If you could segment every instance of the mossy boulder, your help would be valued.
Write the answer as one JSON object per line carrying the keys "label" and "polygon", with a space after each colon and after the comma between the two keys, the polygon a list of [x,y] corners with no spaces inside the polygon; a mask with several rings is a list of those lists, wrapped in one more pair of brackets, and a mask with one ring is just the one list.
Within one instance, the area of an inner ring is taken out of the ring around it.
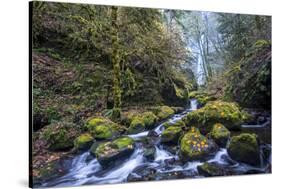
{"label": "mossy boulder", "polygon": [[43,128],[43,129],[41,133],[42,138],[46,141],[49,150],[55,151],[66,150],[71,149],[74,145],[74,141],[76,137],[80,134],[80,130],[77,125],[67,122],[55,122]]}
{"label": "mossy boulder", "polygon": [[161,136],[161,142],[164,143],[172,143],[177,144],[180,137],[183,133],[182,129],[180,128],[182,127],[172,126],[164,130]]}
{"label": "mossy boulder", "polygon": [[121,160],[123,160],[127,158],[133,153],[134,149],[134,141],[132,138],[128,137],[120,137],[110,142],[106,142],[98,145],[98,146],[95,150],[95,155],[98,161],[103,167],[107,167],[113,164],[115,164],[119,162]]}
{"label": "mossy boulder", "polygon": [[223,125],[219,123],[215,124],[214,124],[210,133],[210,136],[216,143],[217,144],[221,147],[225,147],[229,138],[230,138],[230,131]]}
{"label": "mossy boulder", "polygon": [[191,127],[190,131],[185,134],[182,138],[180,142],[180,157],[183,161],[202,160],[206,159],[209,155],[211,155],[218,150],[218,148],[216,144],[211,140],[210,140],[201,134],[199,130],[197,128]]}
{"label": "mossy boulder", "polygon": [[196,99],[198,103],[199,107],[203,107],[207,102],[212,101],[216,99],[215,97],[211,96],[207,93],[202,91],[193,91],[189,93],[189,98],[192,99]]}
{"label": "mossy boulder", "polygon": [[225,174],[225,170],[221,167],[220,167],[217,165],[211,163],[205,162],[204,164],[197,166],[197,169],[199,174],[207,177],[212,176],[224,176]]}
{"label": "mossy boulder", "polygon": [[158,118],[154,113],[149,111],[150,112],[145,112],[141,114],[136,115],[131,117],[131,121],[130,125],[128,129],[128,134],[135,134],[144,131],[146,129],[150,129],[154,126],[158,119]]}
{"label": "mossy boulder", "polygon": [[236,103],[230,102],[226,102],[219,100],[215,101],[212,101],[207,103],[204,107],[189,113],[184,118],[184,122],[188,125],[193,125],[199,128],[201,132],[205,134],[209,132],[214,124],[219,122],[223,124],[224,126],[230,130],[236,130],[240,129],[242,123],[244,122],[245,118],[245,112],[240,110],[240,108]]}
{"label": "mossy boulder", "polygon": [[260,163],[260,153],[259,146],[257,138],[257,135],[253,134],[245,133],[243,133],[237,136],[233,136],[230,141],[230,142],[227,147],[227,151],[230,157],[234,160],[252,165],[259,165]]}
{"label": "mossy boulder", "polygon": [[156,114],[159,119],[162,120],[167,118],[174,114],[175,112],[171,107],[167,106],[161,106],[156,109]]}
{"label": "mossy boulder", "polygon": [[175,122],[166,122],[162,125],[167,129],[169,127],[173,126],[174,127],[178,127],[182,128],[185,127],[185,123],[181,120],[179,120]]}
{"label": "mossy boulder", "polygon": [[98,117],[90,119],[86,125],[87,130],[93,135],[95,139],[100,140],[106,140],[111,139],[119,135],[122,129],[121,128],[118,124],[115,123],[108,119],[101,117]]}
{"label": "mossy boulder", "polygon": [[74,144],[75,149],[80,150],[84,150],[90,148],[94,140],[94,139],[91,134],[87,133],[85,133],[81,135],[75,139]]}

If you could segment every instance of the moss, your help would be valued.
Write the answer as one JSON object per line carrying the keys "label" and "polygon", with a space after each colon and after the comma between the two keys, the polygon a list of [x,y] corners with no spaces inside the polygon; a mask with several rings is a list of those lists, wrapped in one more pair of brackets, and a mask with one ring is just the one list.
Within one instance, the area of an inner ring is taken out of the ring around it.
{"label": "moss", "polygon": [[161,142],[168,143],[178,143],[178,141],[183,132],[181,128],[182,127],[173,126],[168,127],[166,130],[164,130],[161,136]]}
{"label": "moss", "polygon": [[195,99],[193,98],[197,99],[197,101],[200,106],[204,106],[207,102],[215,100],[215,98],[209,95],[208,94],[208,93],[200,91],[192,91],[191,93],[190,91],[189,98],[192,99],[192,98]]}
{"label": "moss", "polygon": [[134,145],[134,140],[132,138],[128,137],[123,137],[119,138],[113,141],[112,143],[116,145],[117,145],[118,149],[128,148],[132,148],[133,143]]}
{"label": "moss", "polygon": [[218,101],[212,101],[207,103],[204,107],[190,113],[184,118],[186,125],[192,125],[196,126],[201,129],[199,130],[204,133],[210,132],[211,128],[214,124],[219,122],[221,123],[229,129],[239,129],[242,122],[243,122],[244,116],[243,118],[244,114],[241,110],[240,112],[240,107],[235,103],[221,101],[217,100]]}
{"label": "moss", "polygon": [[230,133],[228,129],[221,124],[219,123],[215,123],[217,124],[214,124],[210,133],[211,138],[220,146],[223,147],[225,147],[228,140],[230,136]]}
{"label": "moss", "polygon": [[180,155],[183,160],[200,160],[204,158],[210,153],[214,151],[215,149],[215,145],[204,136],[202,135],[201,134],[197,128],[191,127],[190,131],[185,134],[181,140],[180,145]]}
{"label": "moss", "polygon": [[224,176],[224,170],[221,168],[213,164],[205,162],[205,163],[197,167],[199,174],[206,176]]}
{"label": "moss", "polygon": [[161,120],[165,119],[169,117],[175,113],[173,109],[168,106],[160,106],[157,111],[157,117]]}
{"label": "moss", "polygon": [[131,123],[129,128],[128,130],[128,134],[135,134],[141,132],[145,130],[145,125],[143,121],[143,120],[138,117],[135,117]]}
{"label": "moss", "polygon": [[186,100],[186,102],[189,98],[188,91],[186,89],[182,89],[178,87],[175,85],[174,86],[176,92],[176,96],[181,99],[184,100]]}
{"label": "moss", "polygon": [[75,145],[73,143],[74,139],[78,136],[80,132],[79,128],[75,125],[71,123],[65,122],[53,122],[53,123],[47,126],[42,130],[41,134],[43,139],[47,142],[48,146],[49,149],[55,151],[62,150],[66,150],[71,148]]}
{"label": "moss", "polygon": [[176,127],[184,127],[185,125],[185,123],[181,120],[179,120],[173,123],[171,122],[166,122],[162,125],[166,128],[167,128],[171,126]]}
{"label": "moss", "polygon": [[96,148],[94,153],[97,158],[97,159],[102,166],[106,167],[111,164],[114,163],[115,163],[120,159],[127,158],[133,152],[134,148],[134,141],[132,138],[128,137],[121,137],[119,138],[114,140],[110,142],[107,142],[99,144]]}
{"label": "moss", "polygon": [[92,134],[86,133],[83,134],[76,138],[74,142],[74,146],[76,149],[83,150],[89,148],[93,142],[94,138],[90,135]]}
{"label": "moss", "polygon": [[257,139],[257,136],[254,134],[244,133],[237,136],[233,136],[230,141],[229,145],[227,147],[227,151],[230,157],[235,160],[253,165],[259,165],[260,161],[259,147]]}
{"label": "moss", "polygon": [[141,114],[135,115],[130,115],[130,118],[127,118],[131,120],[131,122],[128,131],[129,134],[135,134],[144,131],[145,129],[149,129],[153,128],[153,127],[158,119],[156,115],[152,112],[148,111],[150,112],[145,112]]}
{"label": "moss", "polygon": [[90,119],[86,125],[87,128],[89,132],[93,135],[95,139],[101,140],[106,139],[104,140],[110,139],[114,137],[119,134],[118,128],[120,127],[115,123],[105,118],[99,117],[96,118]]}

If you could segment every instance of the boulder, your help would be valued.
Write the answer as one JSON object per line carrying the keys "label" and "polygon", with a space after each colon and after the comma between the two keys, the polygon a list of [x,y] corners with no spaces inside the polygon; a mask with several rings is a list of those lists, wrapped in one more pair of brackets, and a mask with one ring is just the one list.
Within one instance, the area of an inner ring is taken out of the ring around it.
{"label": "boulder", "polygon": [[230,131],[225,127],[221,124],[219,123],[215,124],[214,124],[210,133],[210,136],[216,143],[217,144],[221,147],[225,147],[229,138],[230,138]]}
{"label": "boulder", "polygon": [[206,159],[208,156],[214,154],[218,149],[217,145],[211,140],[202,135],[199,130],[193,127],[191,127],[190,131],[186,133],[183,137],[180,142],[180,157],[183,161],[202,160]]}
{"label": "boulder", "polygon": [[175,112],[171,107],[167,106],[161,106],[156,109],[156,114],[159,119],[162,120],[167,118],[174,114]]}
{"label": "boulder", "polygon": [[45,140],[48,145],[48,149],[52,151],[68,150],[72,148],[74,145],[74,141],[76,137],[80,134],[80,129],[75,124],[67,122],[53,122],[53,123],[43,128],[40,134],[41,134],[43,139]]}
{"label": "boulder", "polygon": [[211,131],[212,126],[217,123],[220,123],[224,125],[227,129],[232,130],[239,130],[241,127],[241,125],[246,117],[246,112],[240,110],[240,108],[236,103],[220,101],[221,100],[215,100],[217,101],[212,101],[207,103],[204,107],[189,113],[183,119],[186,125],[192,125],[198,127],[202,133],[206,134]]}
{"label": "boulder", "polygon": [[87,133],[85,133],[81,135],[75,139],[74,144],[75,149],[80,150],[85,150],[91,147],[92,143],[93,143],[94,139],[91,134]]}
{"label": "boulder", "polygon": [[130,125],[128,129],[128,134],[135,134],[144,131],[146,129],[152,129],[157,121],[158,119],[158,117],[152,112],[148,111],[141,114],[130,116],[130,118],[128,118],[130,121]]}
{"label": "boulder", "polygon": [[199,174],[207,177],[214,176],[224,176],[226,174],[224,168],[219,166],[218,165],[206,162],[204,164],[197,166],[197,169]]}
{"label": "boulder", "polygon": [[243,133],[237,136],[233,136],[230,140],[230,141],[227,147],[227,151],[230,157],[234,160],[252,165],[256,166],[260,164],[260,153],[259,146],[257,138],[257,135],[253,134],[245,133]]}
{"label": "boulder", "polygon": [[143,156],[148,160],[149,160],[153,161],[155,158],[155,156],[156,150],[154,146],[149,146],[144,148],[144,152]]}
{"label": "boulder", "polygon": [[121,137],[117,139],[116,139],[111,142],[106,142],[99,145],[98,146],[95,151],[95,155],[98,161],[101,165],[101,166],[106,167],[110,166],[110,165],[118,163],[118,162],[127,158],[133,153],[134,149],[134,141],[132,138],[128,137]]}
{"label": "boulder", "polygon": [[117,124],[113,122],[108,119],[101,117],[98,117],[90,119],[86,125],[87,130],[93,135],[95,139],[100,140],[106,140],[111,139],[119,135],[121,130],[121,127]]}
{"label": "boulder", "polygon": [[161,136],[161,142],[164,143],[172,143],[177,144],[181,135],[183,134],[183,132],[181,128],[182,127],[173,126],[171,126],[169,127],[163,131],[162,135]]}
{"label": "boulder", "polygon": [[177,127],[181,127],[181,128],[185,127],[185,123],[181,120],[179,120],[175,122],[166,122],[162,125],[166,128],[167,128],[171,126]]}

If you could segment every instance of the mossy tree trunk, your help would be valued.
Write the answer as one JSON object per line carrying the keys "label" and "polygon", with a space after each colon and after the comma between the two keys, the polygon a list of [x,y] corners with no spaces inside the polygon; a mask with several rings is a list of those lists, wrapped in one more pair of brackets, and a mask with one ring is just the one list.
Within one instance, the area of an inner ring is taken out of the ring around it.
{"label": "mossy tree trunk", "polygon": [[118,7],[116,7],[112,6],[111,10],[112,28],[112,35],[111,33],[112,41],[112,52],[111,59],[113,67],[113,94],[114,104],[112,116],[113,119],[117,119],[120,118],[121,112],[121,93],[120,80],[121,76],[120,69],[120,62],[118,38],[118,26],[117,22],[118,14]]}

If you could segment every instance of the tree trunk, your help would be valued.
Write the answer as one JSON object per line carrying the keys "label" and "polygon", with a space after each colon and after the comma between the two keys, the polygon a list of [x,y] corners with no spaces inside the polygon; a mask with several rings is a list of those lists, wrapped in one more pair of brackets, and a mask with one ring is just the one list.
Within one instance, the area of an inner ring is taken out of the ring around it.
{"label": "tree trunk", "polygon": [[111,10],[112,28],[112,32],[111,36],[112,42],[112,52],[111,59],[113,67],[113,94],[114,104],[112,116],[113,119],[119,119],[121,115],[121,94],[120,79],[121,75],[120,70],[120,61],[118,39],[118,26],[117,22],[118,12],[118,7],[116,7],[112,6]]}

